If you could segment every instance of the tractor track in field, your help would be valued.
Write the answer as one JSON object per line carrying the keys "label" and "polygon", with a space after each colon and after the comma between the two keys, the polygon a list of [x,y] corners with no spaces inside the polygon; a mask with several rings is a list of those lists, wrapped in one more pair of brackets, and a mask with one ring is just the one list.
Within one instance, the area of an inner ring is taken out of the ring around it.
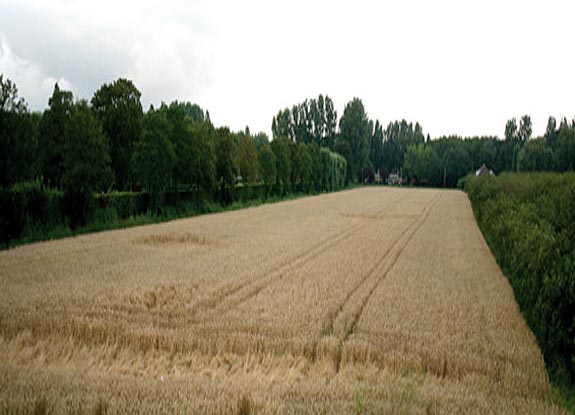
{"label": "tractor track in field", "polygon": [[230,304],[223,305],[229,299],[237,295],[239,297],[235,301],[231,301],[231,307],[237,306],[259,292],[274,281],[279,279],[288,272],[298,268],[313,260],[327,250],[341,241],[346,239],[357,230],[361,226],[358,224],[353,224],[340,231],[321,240],[313,245],[308,249],[295,256],[289,258],[261,273],[256,277],[247,277],[242,281],[238,283],[230,283],[231,286],[224,287],[209,294],[208,298],[197,302],[192,307],[194,315],[204,315],[200,317],[210,317],[224,306],[226,310],[229,310]]}
{"label": "tractor track in field", "polygon": [[[251,279],[235,289],[213,307],[211,307],[211,312],[207,318],[222,314],[221,312],[232,310],[259,294],[263,290],[284,277],[290,272],[301,267],[317,258],[331,248],[338,245],[349,238],[362,227],[366,224],[362,222],[350,226],[337,233],[333,236],[326,238],[314,245],[307,251],[300,254],[295,257],[285,261],[263,274],[254,279]],[[245,287],[247,292],[228,304],[224,304],[227,298],[229,298],[243,290]],[[397,202],[404,199],[409,195],[405,194],[400,197]]]}
{"label": "tractor track in field", "polygon": [[[363,224],[355,224],[338,233],[336,237],[327,238],[317,244],[310,250],[298,256],[282,266],[278,266],[254,279],[253,278],[235,289],[219,301],[215,306],[210,308],[206,317],[209,318],[220,315],[224,311],[229,311],[234,309],[254,297],[263,290],[271,285],[275,282],[279,281],[291,272],[303,266],[317,258],[331,248],[338,245],[347,239],[361,228]],[[237,298],[231,300],[230,298],[237,294]]]}
{"label": "tractor track in field", "polygon": [[[370,279],[381,270],[381,276],[373,281],[366,295],[361,298],[360,305],[352,314],[352,319],[345,324],[343,334],[339,339],[336,352],[335,367],[336,374],[338,373],[341,365],[343,344],[348,340],[355,330],[358,322],[367,304],[379,285],[384,280],[395,265],[409,243],[417,232],[426,221],[431,210],[440,201],[441,195],[436,195],[424,208],[418,219],[410,223],[405,231],[393,241],[376,263],[360,280],[345,297],[338,307],[321,335],[314,344],[312,355],[312,361],[315,361],[317,357],[317,348],[322,338],[332,335],[334,333],[336,320],[341,316],[347,304],[349,304],[351,298],[359,291],[361,287],[368,283]],[[391,255],[391,260],[386,263],[386,261]]]}
{"label": "tractor track in field", "polygon": [[[241,295],[242,291],[259,290],[263,289],[262,285],[272,276],[280,276],[291,270],[302,266],[354,232],[361,225],[357,224],[348,224],[345,228],[313,244],[310,248],[284,260],[265,271],[260,273],[255,277],[245,277],[238,281],[228,282],[199,298],[193,299],[194,291],[178,285],[162,286],[156,287],[143,293],[144,299],[149,296],[155,298],[162,295],[163,290],[171,295],[170,302],[177,304],[189,301],[190,303],[186,311],[186,317],[187,323],[197,323],[201,321],[207,316],[211,316],[227,300],[237,295]],[[116,305],[115,310],[123,318],[129,313],[131,320],[138,315],[144,317],[149,316],[150,311],[155,309],[157,321],[162,321],[162,308],[158,307],[155,301],[150,305],[144,301],[142,309],[136,309],[131,305],[132,301],[128,297],[122,301],[121,306]]]}

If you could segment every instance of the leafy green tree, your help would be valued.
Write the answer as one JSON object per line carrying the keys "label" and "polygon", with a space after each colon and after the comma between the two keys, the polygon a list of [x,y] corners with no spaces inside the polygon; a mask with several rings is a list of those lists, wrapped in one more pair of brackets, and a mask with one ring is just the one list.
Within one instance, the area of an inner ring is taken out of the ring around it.
{"label": "leafy green tree", "polygon": [[42,172],[42,167],[40,155],[40,137],[39,130],[42,114],[38,112],[26,112],[20,122],[22,134],[26,133],[19,142],[17,149],[17,159],[19,163],[18,169],[19,173],[18,181],[31,180],[39,177]]}
{"label": "leafy green tree", "polygon": [[234,160],[236,151],[235,147],[236,144],[230,131],[226,128],[219,128],[216,133],[215,151],[216,161],[216,181],[219,191],[219,199],[224,204],[230,204],[233,200],[232,192],[236,182],[236,173]]}
{"label": "leafy green tree", "polygon": [[412,139],[409,144],[413,144],[417,145],[425,143],[425,139],[421,125],[417,122],[416,122],[415,126],[414,126]]}
{"label": "leafy green tree", "polygon": [[108,190],[113,180],[110,165],[110,157],[107,146],[107,140],[103,132],[102,125],[93,113],[85,100],[82,100],[73,105],[69,122],[65,125],[64,164],[63,188],[67,190],[71,189],[85,193]]}
{"label": "leafy green tree", "polygon": [[311,184],[316,191],[321,191],[321,189],[323,178],[323,171],[321,158],[320,151],[320,146],[314,141],[308,145],[308,151],[312,161],[312,165]]}
{"label": "leafy green tree", "polygon": [[297,143],[306,143],[310,142],[312,134],[311,128],[311,124],[308,119],[309,109],[309,105],[307,100],[302,103],[292,107],[292,112],[291,112],[293,123],[292,128],[294,132],[294,137],[293,141]]}
{"label": "leafy green tree", "polygon": [[452,149],[452,159],[447,161],[447,166],[445,180],[446,186],[451,187],[456,187],[458,180],[473,171],[473,167],[467,151],[464,145],[460,141],[459,143],[455,142]]}
{"label": "leafy green tree", "polygon": [[271,190],[276,184],[277,180],[276,159],[275,155],[270,146],[264,146],[260,153],[260,175],[264,183],[265,188],[266,192],[266,196],[268,196]]}
{"label": "leafy green tree", "polygon": [[258,153],[259,155],[262,150],[262,149],[270,144],[269,139],[266,133],[262,132],[259,133],[253,136],[253,139]]}
{"label": "leafy green tree", "polygon": [[[202,123],[206,121],[206,115],[200,106],[193,104],[189,102],[183,103],[183,105],[186,116],[194,122],[198,123]],[[207,118],[209,119],[209,115]]]}
{"label": "leafy green tree", "polygon": [[310,183],[312,178],[313,170],[312,164],[313,162],[305,143],[297,144],[292,147],[292,183],[297,191],[305,192],[309,192],[311,187]]}
{"label": "leafy green tree", "polygon": [[239,172],[242,177],[242,180],[246,183],[254,183],[258,180],[259,166],[259,161],[257,152],[254,141],[250,136],[243,136],[240,141],[239,148]]}
{"label": "leafy green tree", "polygon": [[141,187],[150,194],[152,208],[158,210],[161,206],[165,192],[168,190],[176,162],[176,157],[172,142],[168,138],[167,133],[170,129],[170,125],[166,116],[163,112],[155,110],[151,110],[146,113],[143,122],[143,132],[140,140],[136,145],[132,158],[132,162],[134,177]]}
{"label": "leafy green tree", "polygon": [[4,77],[4,75],[0,74],[0,109],[1,113],[12,112],[22,113],[27,111],[27,106],[24,98],[18,96],[18,92],[16,84],[9,79]]}
{"label": "leafy green tree", "polygon": [[375,127],[371,138],[370,153],[370,160],[373,167],[376,171],[381,173],[383,166],[383,129],[378,120],[376,120]]}
{"label": "leafy green tree", "polygon": [[441,159],[436,148],[432,146],[430,141],[429,145],[430,147],[430,156],[428,162],[427,179],[430,185],[435,187],[439,187],[443,186],[443,170],[442,166]]}
{"label": "leafy green tree", "polygon": [[558,144],[559,130],[557,127],[557,121],[553,116],[549,116],[545,134],[544,136],[546,144],[553,152],[553,162],[552,166],[553,170],[558,170],[558,150],[557,152]]}
{"label": "leafy green tree", "polygon": [[324,104],[325,108],[325,112],[324,121],[325,119],[324,136],[321,145],[328,148],[332,151],[334,151],[336,142],[337,116],[337,112],[335,109],[334,104],[330,97],[326,95]]}
{"label": "leafy green tree", "polygon": [[369,160],[370,142],[373,129],[373,124],[368,118],[363,105],[360,99],[355,98],[346,105],[345,109],[339,125],[340,129],[340,134],[339,139],[349,143],[351,152],[347,154],[347,161],[351,175],[348,179],[350,181],[357,181],[362,178],[364,170],[368,166]]}
{"label": "leafy green tree", "polygon": [[549,171],[553,164],[553,153],[551,149],[546,146],[544,139],[538,139],[534,140],[530,140],[523,146],[518,155],[518,170],[522,172]]}
{"label": "leafy green tree", "polygon": [[299,156],[298,147],[298,143],[291,143],[289,147],[290,151],[291,168],[291,172],[290,181],[292,185],[292,191],[297,191],[297,186],[300,174]]}
{"label": "leafy green tree", "polygon": [[275,138],[271,143],[271,147],[276,159],[277,181],[278,179],[279,190],[280,194],[288,194],[291,182],[291,174],[292,170],[291,161],[291,156],[290,141],[286,138],[279,137],[281,138]]}
{"label": "leafy green tree", "polygon": [[215,156],[213,147],[214,135],[214,131],[212,127],[205,122],[201,123],[195,122],[188,126],[191,136],[191,143],[189,147],[189,153],[185,159],[186,160],[184,177],[186,177],[188,182],[196,191],[198,201],[203,198],[213,195],[215,185],[216,165]]}
{"label": "leafy green tree", "polygon": [[517,158],[523,142],[526,141],[526,137],[530,137],[531,133],[531,128],[530,119],[528,116],[524,116],[521,120],[520,130],[518,129],[515,117],[509,120],[508,121],[505,128],[505,144],[503,145],[501,157],[502,157],[502,163],[504,166],[504,170],[513,171],[517,171]]}
{"label": "leafy green tree", "polygon": [[213,138],[213,128],[204,121],[203,110],[195,104],[185,103],[174,101],[168,106],[163,103],[159,110],[164,114],[169,124],[169,128],[166,133],[173,146],[176,157],[175,166],[173,170],[173,182],[176,188],[183,185],[187,185],[195,191],[196,202],[212,194],[214,187],[215,165],[213,150],[211,145]]}
{"label": "leafy green tree", "polygon": [[499,146],[499,150],[496,163],[499,171],[516,171],[516,156],[519,151],[519,143],[509,140],[504,140]]}
{"label": "leafy green tree", "polygon": [[384,171],[399,173],[404,161],[405,154],[409,145],[416,144],[424,144],[424,136],[420,125],[416,122],[415,129],[412,123],[408,123],[405,119],[400,122],[396,121],[389,124],[383,133],[384,137],[383,148],[383,163]]}
{"label": "leafy green tree", "polygon": [[477,169],[484,164],[491,169],[496,167],[497,150],[498,151],[497,147],[499,140],[495,137],[476,137],[466,139],[463,141],[469,155],[473,169]]}
{"label": "leafy green tree", "polygon": [[19,181],[28,180],[34,177],[37,172],[37,147],[38,117],[28,112],[27,106],[23,98],[19,98],[16,85],[12,81],[0,75],[0,187],[7,187]]}
{"label": "leafy green tree", "polygon": [[101,123],[94,115],[86,101],[82,100],[72,107],[69,121],[65,126],[65,138],[63,158],[64,173],[62,179],[65,198],[66,209],[72,229],[84,225],[87,221],[93,191],[106,191],[112,185],[113,179],[106,137],[103,132]]}
{"label": "leafy green tree", "polygon": [[339,139],[339,135],[336,141],[335,151],[340,155],[346,160],[346,168],[345,183],[350,183],[352,177],[355,177],[355,173],[352,169],[352,165],[347,161],[353,159],[353,154],[351,144],[349,141]]}
{"label": "leafy green tree", "polygon": [[554,117],[550,116],[547,125],[545,135],[545,139],[549,147],[554,151],[555,151],[557,143],[558,134],[557,123],[556,119]]}
{"label": "leafy green tree", "polygon": [[397,121],[393,123],[389,123],[384,132],[383,155],[383,161],[385,170],[389,173],[398,173],[403,164],[400,160],[401,147],[399,143],[399,131],[400,125]]}
{"label": "leafy green tree", "polygon": [[548,123],[547,123],[545,136],[547,140],[548,139],[554,134],[556,134],[557,130],[557,123],[556,119],[552,116],[551,115],[548,119]]}
{"label": "leafy green tree", "polygon": [[518,140],[518,134],[517,123],[515,118],[511,118],[513,119],[508,120],[506,125],[505,128],[505,140],[513,142]]}
{"label": "leafy green tree", "polygon": [[306,144],[298,145],[298,157],[300,164],[300,187],[302,191],[308,193],[313,190],[313,160],[311,155]]}
{"label": "leafy green tree", "polygon": [[130,162],[135,145],[140,138],[142,131],[143,113],[140,99],[141,93],[130,80],[121,78],[110,84],[105,84],[96,91],[91,101],[94,110],[101,120],[104,130],[110,141],[110,154],[117,187],[121,190],[128,189],[130,185]]}
{"label": "leafy green tree", "polygon": [[335,174],[334,169],[335,165],[334,161],[332,157],[333,153],[329,149],[322,147],[320,150],[320,154],[322,173],[322,180],[321,189],[325,191],[331,191],[335,190]]}
{"label": "leafy green tree", "polygon": [[328,191],[334,191],[344,186],[347,173],[347,163],[344,157],[337,153],[333,152],[326,148],[320,148],[320,156],[322,168],[322,189]]}
{"label": "leafy green tree", "polygon": [[290,110],[286,108],[286,109],[279,111],[277,115],[272,119],[272,131],[274,139],[279,138],[287,138],[293,141],[295,141],[292,116]]}
{"label": "leafy green tree", "polygon": [[575,121],[573,121],[570,126],[566,119],[563,119],[560,126],[557,140],[556,161],[558,170],[563,172],[568,171],[575,170]]}
{"label": "leafy green tree", "polygon": [[524,143],[528,141],[531,137],[532,131],[532,125],[530,116],[526,115],[524,115],[521,119],[519,129],[517,133],[517,137],[520,142]]}
{"label": "leafy green tree", "polygon": [[182,183],[190,183],[190,172],[188,168],[188,159],[194,152],[189,125],[192,121],[188,121],[185,104],[175,101],[167,105],[163,102],[157,111],[162,118],[167,121],[167,126],[164,132],[167,139],[171,142],[175,156],[175,163],[172,172],[172,181],[176,191]]}
{"label": "leafy green tree", "polygon": [[313,128],[312,134],[313,140],[319,147],[325,134],[325,101],[322,95],[320,94],[317,100],[312,99],[310,103],[310,117],[312,122]]}
{"label": "leafy green tree", "polygon": [[321,146],[325,146],[330,148],[334,148],[337,123],[337,114],[331,99],[320,94],[317,99],[306,100],[301,103],[292,106],[291,110],[287,108],[278,112],[278,113],[272,120],[272,130],[274,138],[283,137],[287,137],[293,142],[308,144],[314,142]]}
{"label": "leafy green tree", "polygon": [[[433,148],[439,159],[439,174],[436,172],[428,174],[430,178],[440,176],[441,178],[439,185],[445,187],[456,187],[458,180],[473,171],[473,165],[464,141],[459,136],[450,136],[448,137],[442,137],[431,142],[431,148]],[[436,165],[432,154],[430,160],[430,165]],[[434,185],[438,185],[436,182]]]}
{"label": "leafy green tree", "polygon": [[64,143],[66,139],[65,133],[66,127],[69,123],[74,105],[72,92],[59,89],[58,83],[56,83],[51,97],[48,102],[49,108],[44,111],[40,124],[40,151],[43,177],[45,182],[48,186],[61,188],[64,171],[64,163],[63,159]]}
{"label": "leafy green tree", "polygon": [[211,121],[211,120],[208,109],[207,111],[206,109],[205,113],[205,117],[204,122],[209,126],[213,128],[213,125]]}
{"label": "leafy green tree", "polygon": [[413,144],[408,147],[405,157],[403,169],[403,173],[406,178],[418,186],[424,182],[429,182],[429,166],[432,155],[432,151],[430,147],[426,147],[423,143],[417,145]]}

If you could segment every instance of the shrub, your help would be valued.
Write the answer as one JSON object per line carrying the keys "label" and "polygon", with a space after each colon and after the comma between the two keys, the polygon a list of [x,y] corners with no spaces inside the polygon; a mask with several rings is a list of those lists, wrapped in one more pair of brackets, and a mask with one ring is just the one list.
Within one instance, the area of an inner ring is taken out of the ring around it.
{"label": "shrub", "polygon": [[498,262],[509,279],[525,318],[538,340],[552,378],[561,383],[572,384],[575,379],[575,293],[575,173],[561,174],[505,174],[497,178],[485,177],[473,177],[467,181],[465,186],[474,209],[477,220]]}
{"label": "shrub", "polygon": [[62,210],[63,193],[46,187],[39,180],[35,181],[18,183],[9,189],[0,189],[0,241],[4,246],[9,246],[11,240],[17,239],[24,235],[37,232],[41,232],[61,225],[63,221]]}

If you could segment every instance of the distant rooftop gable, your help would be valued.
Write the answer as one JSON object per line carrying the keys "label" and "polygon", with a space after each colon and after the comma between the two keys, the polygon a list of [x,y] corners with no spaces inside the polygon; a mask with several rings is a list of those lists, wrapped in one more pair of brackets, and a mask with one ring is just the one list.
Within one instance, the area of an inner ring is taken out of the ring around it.
{"label": "distant rooftop gable", "polygon": [[494,175],[494,173],[491,169],[487,168],[485,164],[484,164],[476,171],[475,175],[478,176],[487,174],[492,175]]}

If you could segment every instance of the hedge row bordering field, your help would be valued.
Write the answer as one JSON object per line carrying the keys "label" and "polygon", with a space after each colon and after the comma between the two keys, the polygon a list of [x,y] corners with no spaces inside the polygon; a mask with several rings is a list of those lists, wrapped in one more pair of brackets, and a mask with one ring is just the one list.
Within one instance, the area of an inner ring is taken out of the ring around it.
{"label": "hedge row bordering field", "polygon": [[465,187],[470,199],[479,225],[497,260],[512,286],[518,303],[527,322],[537,338],[545,359],[550,374],[553,380],[562,384],[572,385],[575,379],[575,173],[556,174],[552,173],[526,174],[510,174],[497,177],[482,176],[468,179]]}
{"label": "hedge row bordering field", "polygon": [[[0,244],[8,248],[12,242],[20,240],[33,240],[44,239],[42,235],[48,235],[56,229],[60,229],[60,232],[71,232],[68,211],[74,208],[63,191],[45,187],[39,180],[17,184],[9,189],[0,189]],[[207,205],[214,203],[192,191],[180,191],[163,194],[162,205],[155,209],[150,194],[145,192],[114,192],[103,194],[93,194],[88,196],[86,218],[86,225],[90,226],[98,222],[102,228],[106,224],[112,225],[118,221],[150,214],[161,216],[174,216],[174,212],[197,214],[214,209]],[[256,185],[239,185],[232,189],[231,197],[233,202],[245,203],[257,199],[266,199],[265,187],[257,183]]]}

